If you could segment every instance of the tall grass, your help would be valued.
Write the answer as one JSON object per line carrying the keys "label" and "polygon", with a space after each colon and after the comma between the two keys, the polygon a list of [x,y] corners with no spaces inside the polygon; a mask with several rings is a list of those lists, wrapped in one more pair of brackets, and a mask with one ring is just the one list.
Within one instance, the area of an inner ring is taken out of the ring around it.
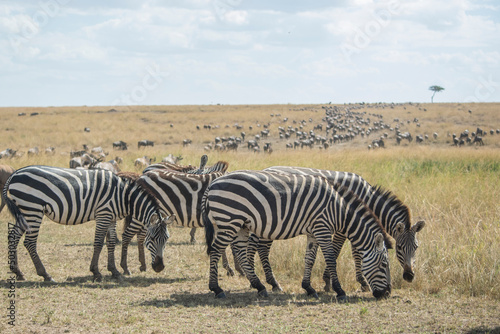
{"label": "tall grass", "polygon": [[[389,123],[393,118],[408,119],[419,118],[420,128],[412,123],[405,125],[408,130],[431,134],[439,130],[438,142],[418,146],[414,142],[397,147],[390,143],[385,150],[368,151],[365,146],[369,140],[357,140],[325,150],[285,150],[283,142],[275,141],[273,154],[255,154],[242,147],[236,152],[209,152],[209,164],[223,159],[230,163],[230,171],[242,169],[261,169],[275,165],[293,165],[354,172],[362,176],[373,185],[380,185],[391,191],[407,204],[412,212],[413,222],[424,218],[427,226],[418,234],[419,246],[415,270],[416,278],[412,284],[402,281],[402,270],[391,251],[393,283],[396,289],[409,289],[433,294],[450,292],[471,296],[488,296],[500,300],[500,208],[498,204],[500,191],[500,136],[486,136],[486,147],[451,147],[447,132],[474,131],[477,126],[487,129],[500,127],[496,114],[499,105],[432,105],[397,107],[393,109],[376,110]],[[152,106],[107,113],[107,107],[55,108],[42,109],[39,116],[16,116],[22,109],[1,109],[4,129],[0,134],[0,149],[10,147],[23,151],[36,145],[42,150],[47,146],[56,146],[56,156],[20,157],[6,162],[17,168],[34,163],[68,167],[70,149],[80,149],[82,144],[101,146],[110,152],[110,159],[117,155],[124,157],[123,170],[134,171],[133,159],[145,155],[159,159],[170,153],[183,156],[183,164],[198,164],[204,145],[216,136],[238,135],[235,124],[243,125],[248,137],[258,134],[266,123],[276,137],[277,127],[306,119],[306,131],[319,122],[324,115],[320,106],[188,106],[170,107]],[[305,237],[292,240],[275,242],[271,254],[271,260],[279,281],[283,284],[291,280],[294,285],[301,278],[304,265]],[[350,247],[347,242],[339,259],[339,277],[344,287],[349,290],[357,289]],[[324,262],[320,254],[313,273],[313,285],[320,287]],[[112,151],[111,142],[121,139],[129,143],[130,149],[124,152]],[[135,143],[143,138],[156,141],[155,147],[138,150]],[[220,125],[216,130],[197,130],[196,126],[205,124]],[[183,148],[181,141],[187,138],[194,140],[191,146]],[[3,222],[9,218],[5,211],[2,215]],[[90,133],[83,132],[84,127],[90,127]],[[283,117],[289,117],[288,123],[283,122]],[[471,115],[467,113],[467,109],[474,109]]]}

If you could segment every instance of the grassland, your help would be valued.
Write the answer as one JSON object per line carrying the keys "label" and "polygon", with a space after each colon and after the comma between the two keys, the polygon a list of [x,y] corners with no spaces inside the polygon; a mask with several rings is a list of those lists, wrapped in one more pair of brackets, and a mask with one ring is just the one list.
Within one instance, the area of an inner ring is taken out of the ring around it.
{"label": "grassland", "polygon": [[[354,266],[348,245],[344,246],[338,265],[340,280],[349,297],[349,304],[336,304],[332,293],[322,293],[319,300],[308,299],[300,287],[305,246],[304,237],[275,243],[271,252],[271,259],[277,278],[286,292],[260,300],[244,278],[221,276],[221,287],[230,292],[226,300],[215,300],[208,290],[208,258],[205,254],[202,231],[197,232],[198,244],[190,246],[188,229],[172,228],[167,251],[166,269],[158,275],[150,270],[140,274],[136,248],[129,250],[129,265],[133,273],[121,283],[113,282],[108,274],[103,283],[92,283],[89,267],[92,251],[94,222],[74,227],[57,225],[47,220],[40,233],[38,251],[48,271],[59,284],[47,285],[37,276],[26,250],[21,245],[19,263],[28,280],[16,283],[15,298],[9,297],[6,236],[0,243],[0,257],[4,262],[1,278],[4,283],[0,331],[44,333],[103,332],[129,333],[296,332],[394,333],[467,332],[475,333],[500,332],[500,176],[500,134],[484,136],[485,146],[453,147],[451,135],[480,127],[487,131],[500,127],[499,104],[406,104],[400,105],[361,106],[357,111],[380,115],[386,123],[394,125],[398,117],[403,131],[431,136],[424,144],[410,143],[395,144],[394,133],[389,130],[385,149],[368,150],[367,145],[381,133],[322,149],[285,150],[285,141],[277,139],[277,128],[305,120],[304,130],[309,131],[324,118],[324,109],[317,105],[225,106],[161,106],[125,107],[109,113],[110,107],[9,108],[1,109],[0,150],[11,148],[24,152],[37,145],[41,151],[50,146],[56,147],[56,155],[23,156],[0,161],[16,168],[33,164],[68,166],[69,152],[86,144],[90,147],[101,146],[109,152],[109,160],[118,155],[124,159],[121,169],[134,171],[134,158],[146,155],[160,159],[170,153],[183,156],[183,164],[197,164],[201,155],[207,152],[210,164],[218,160],[228,160],[231,171],[241,169],[260,169],[274,165],[295,165],[356,172],[373,184],[379,184],[393,192],[410,207],[414,222],[424,218],[426,226],[419,236],[415,282],[409,283],[402,280],[402,270],[391,252],[391,270],[394,289],[390,299],[376,302],[371,294],[359,292],[354,277]],[[258,134],[266,124],[271,131],[272,153],[252,153],[242,146],[235,152],[204,151],[203,147],[217,136],[240,135],[235,123],[242,126],[248,137]],[[7,308],[11,299],[16,303],[16,327],[7,324]],[[323,261],[317,261],[313,274],[313,284],[320,292]],[[10,215],[4,210],[0,215],[0,235],[6,235]],[[111,143],[122,139],[130,145],[128,152],[113,151]],[[155,146],[139,150],[135,144],[142,139],[154,140]],[[218,127],[209,131],[202,128],[205,123]],[[185,138],[194,142],[185,148],[182,144]],[[105,256],[100,263],[105,274]],[[438,139],[432,139],[433,132],[438,132]],[[38,116],[28,116],[32,112],[40,112]]]}

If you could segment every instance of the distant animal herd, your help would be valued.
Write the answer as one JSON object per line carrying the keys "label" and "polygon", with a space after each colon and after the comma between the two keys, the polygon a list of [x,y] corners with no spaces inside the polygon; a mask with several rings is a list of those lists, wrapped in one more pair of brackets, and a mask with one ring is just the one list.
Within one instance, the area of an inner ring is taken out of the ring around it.
{"label": "distant animal herd", "polygon": [[[435,144],[440,136],[445,136],[450,139],[445,141],[451,146],[461,147],[468,145],[482,146],[487,144],[487,136],[500,135],[500,128],[485,129],[475,126],[476,130],[465,129],[458,134],[448,130],[444,135],[436,132],[428,133],[424,130],[420,133],[405,130],[407,125],[414,124],[418,130],[422,127],[418,117],[407,119],[394,118],[388,122],[380,113],[366,111],[366,109],[382,109],[400,107],[407,108],[411,107],[426,111],[414,103],[400,104],[366,104],[339,106],[322,106],[324,114],[319,121],[312,118],[291,120],[287,117],[282,117],[280,113],[272,113],[268,121],[260,122],[245,127],[237,123],[223,126],[211,124],[193,125],[193,135],[198,131],[213,131],[221,128],[234,129],[235,134],[228,136],[216,136],[209,142],[202,144],[205,152],[215,151],[235,151],[243,148],[253,152],[271,153],[277,149],[297,149],[312,148],[327,149],[335,145],[350,143],[357,139],[361,139],[368,149],[386,148],[390,145],[397,146],[403,143]],[[20,157],[26,154],[31,157],[41,154],[53,155],[57,152],[55,147],[48,147],[44,148],[32,147],[25,151],[13,148],[7,148],[0,152],[0,159],[6,159]],[[90,149],[83,143],[83,148],[69,152],[72,159],[87,154],[93,154],[93,159],[103,161],[109,153],[100,147]],[[130,144],[120,139],[111,144],[114,151],[124,151],[130,149]],[[155,146],[155,141],[145,139],[137,142],[137,150]],[[154,162],[143,156],[138,158],[137,167]],[[179,143],[184,147],[193,145],[193,138],[184,138]],[[91,128],[85,127],[84,132],[90,132]],[[86,157],[85,166],[91,165]],[[31,116],[40,115],[40,113],[32,113]],[[281,125],[272,127],[277,122]],[[119,163],[119,159],[113,159]]]}

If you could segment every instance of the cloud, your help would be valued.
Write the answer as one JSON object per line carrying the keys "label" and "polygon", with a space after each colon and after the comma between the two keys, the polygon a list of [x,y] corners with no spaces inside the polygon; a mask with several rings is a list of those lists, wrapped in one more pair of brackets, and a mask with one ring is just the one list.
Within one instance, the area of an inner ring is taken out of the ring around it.
{"label": "cloud", "polygon": [[[206,103],[215,96],[219,102],[268,103],[331,100],[332,93],[337,98],[368,101],[390,99],[416,100],[411,96],[427,98],[428,80],[442,78],[443,82],[477,82],[479,77],[500,71],[499,43],[500,26],[497,6],[485,1],[451,0],[451,2],[386,0],[379,1],[359,0],[301,2],[224,0],[151,0],[138,2],[133,0],[87,1],[51,0],[47,2],[5,0],[0,10],[0,59],[4,65],[0,70],[0,82],[6,89],[3,103],[12,104],[29,102],[36,105],[48,101],[54,106],[61,97],[52,90],[43,93],[44,86],[66,88],[76,84],[93,101],[84,104],[108,103],[133,87],[143,78],[146,67],[156,64],[168,75],[161,88],[147,97],[160,104],[164,92],[167,102]],[[39,94],[20,94],[24,81],[42,90]],[[19,69],[16,80],[7,83],[4,74],[11,75],[13,69]],[[44,12],[42,4],[55,2],[61,6]],[[64,104],[71,100],[72,95],[69,89]],[[489,99],[500,99],[498,90]],[[474,90],[463,85],[455,88]],[[192,89],[198,90],[193,96]]]}

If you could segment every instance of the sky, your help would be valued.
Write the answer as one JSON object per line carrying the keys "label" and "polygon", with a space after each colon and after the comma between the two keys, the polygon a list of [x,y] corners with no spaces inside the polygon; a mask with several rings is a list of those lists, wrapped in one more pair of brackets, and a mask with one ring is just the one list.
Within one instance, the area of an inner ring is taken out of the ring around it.
{"label": "sky", "polygon": [[238,104],[280,104],[380,102],[430,102],[432,94],[428,87],[436,85],[445,89],[435,95],[434,102],[500,102],[500,3],[495,0],[417,0],[266,1],[262,0],[111,0],[107,1],[87,0],[2,0],[0,7],[0,106],[80,106]]}

